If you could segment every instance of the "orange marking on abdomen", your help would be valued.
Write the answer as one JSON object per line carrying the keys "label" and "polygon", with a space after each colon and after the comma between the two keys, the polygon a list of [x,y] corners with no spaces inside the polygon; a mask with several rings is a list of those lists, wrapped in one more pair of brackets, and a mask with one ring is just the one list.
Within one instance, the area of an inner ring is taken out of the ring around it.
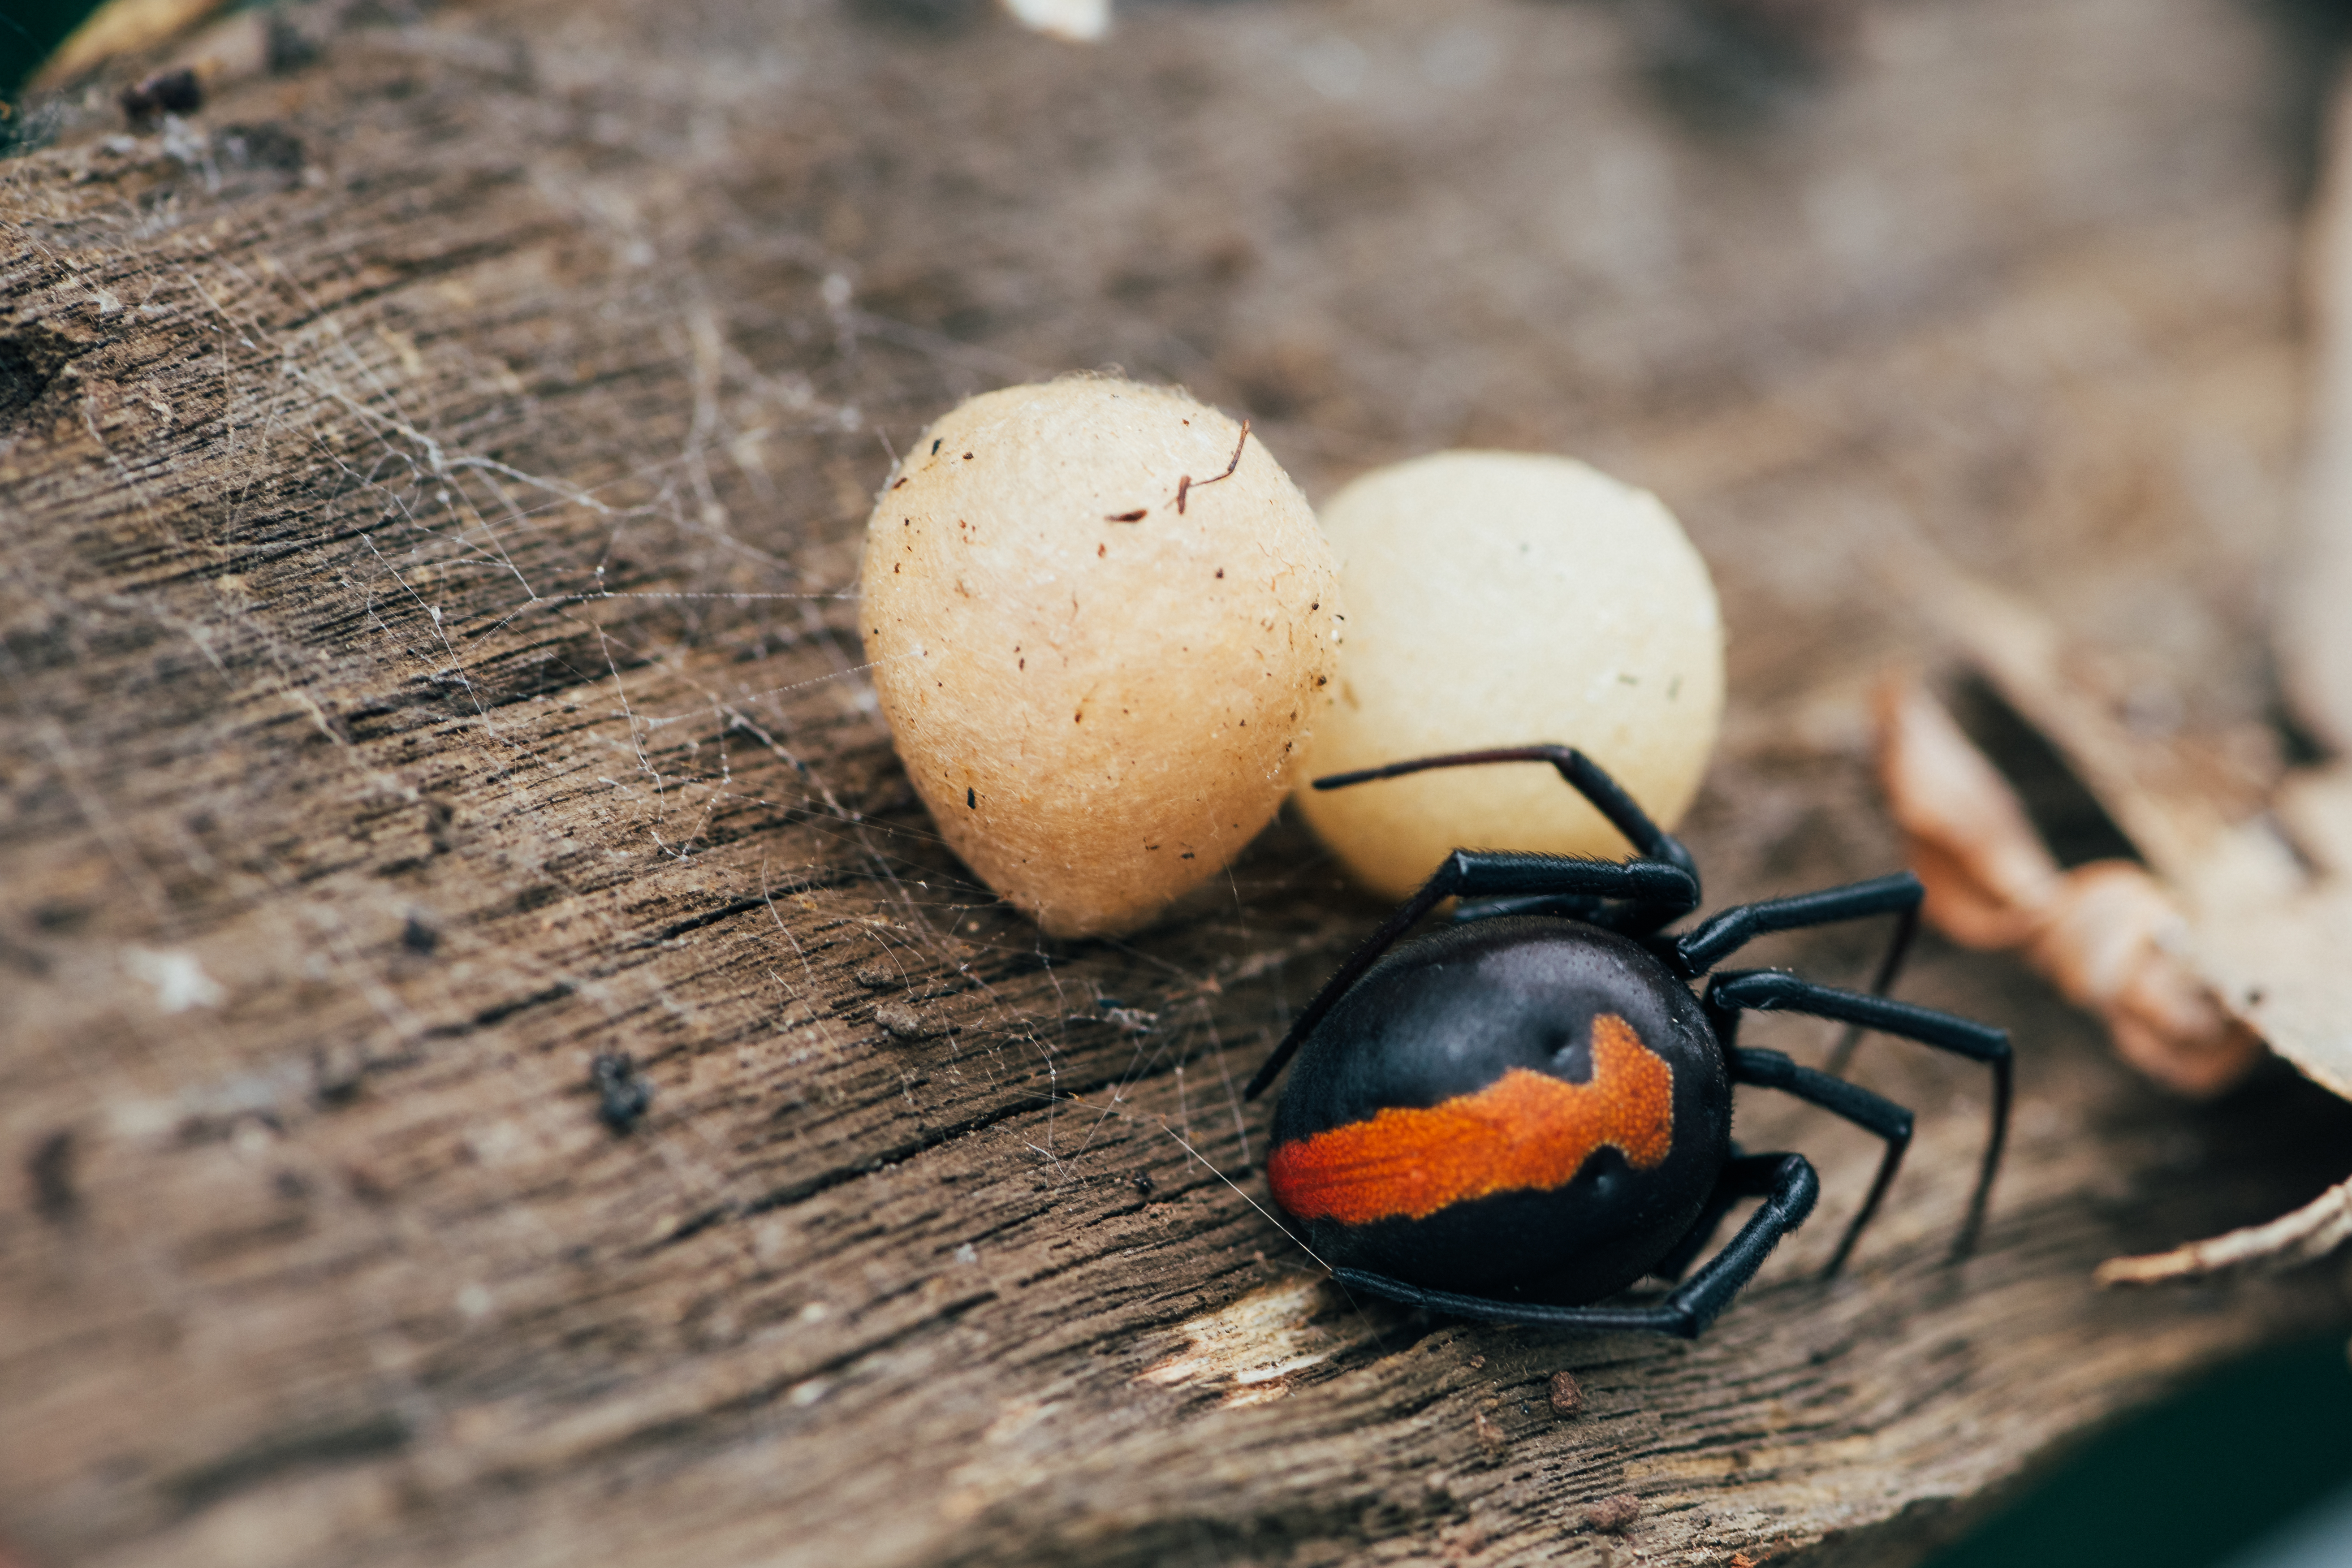
{"label": "orange marking on abdomen", "polygon": [[1673,1140],[1673,1070],[1622,1016],[1601,1013],[1592,1022],[1591,1081],[1580,1085],[1516,1066],[1483,1089],[1424,1109],[1384,1108],[1372,1117],[1278,1146],[1268,1159],[1269,1182],[1280,1205],[1300,1218],[1330,1218],[1350,1226],[1390,1217],[1423,1218],[1451,1205],[1506,1191],[1553,1189],[1570,1181],[1597,1149],[1616,1146],[1634,1169],[1653,1169],[1665,1159]]}

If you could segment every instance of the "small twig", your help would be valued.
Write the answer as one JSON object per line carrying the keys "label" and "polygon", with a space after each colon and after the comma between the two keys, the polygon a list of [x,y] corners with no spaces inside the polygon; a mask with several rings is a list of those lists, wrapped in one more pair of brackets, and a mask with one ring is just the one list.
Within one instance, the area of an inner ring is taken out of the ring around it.
{"label": "small twig", "polygon": [[[1250,432],[1250,421],[1245,417],[1241,423],[1241,432],[1233,457],[1226,468],[1213,479],[1197,481],[1198,487],[1220,482],[1230,478],[1237,468]],[[1184,514],[1188,491],[1197,485],[1189,476],[1181,477],[1176,492],[1175,506],[1180,515]]]}
{"label": "small twig", "polygon": [[2164,1254],[2111,1258],[2098,1268],[2095,1278],[2100,1285],[2139,1284],[2201,1278],[2243,1264],[2290,1266],[2321,1258],[2352,1236],[2352,1182],[2333,1187],[2300,1209],[2273,1221],[2192,1243]]}

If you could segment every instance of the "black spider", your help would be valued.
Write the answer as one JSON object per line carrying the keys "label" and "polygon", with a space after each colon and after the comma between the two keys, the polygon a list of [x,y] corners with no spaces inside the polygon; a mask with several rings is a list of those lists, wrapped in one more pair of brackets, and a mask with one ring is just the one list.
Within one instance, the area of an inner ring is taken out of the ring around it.
{"label": "black spider", "polygon": [[[1892,1183],[1913,1131],[1910,1111],[1859,1086],[1735,1042],[1741,1012],[1783,1010],[1841,1020],[1990,1063],[1995,1077],[1990,1137],[1955,1256],[1973,1247],[2000,1157],[2011,1100],[2011,1050],[2005,1031],[1884,996],[1914,933],[1923,889],[1909,873],[1731,908],[1676,936],[1664,930],[1697,908],[1701,889],[1692,857],[1596,764],[1572,748],[1541,745],[1436,756],[1315,781],[1324,790],[1440,767],[1507,762],[1548,762],[1637,847],[1626,862],[1457,849],[1324,985],[1248,1087],[1253,1099],[1298,1054],[1276,1118],[1267,1171],[1276,1198],[1345,1284],[1416,1306],[1507,1322],[1697,1334],[1813,1208],[1819,1178],[1799,1153],[1742,1154],[1729,1139],[1734,1083],[1775,1088],[1831,1110],[1885,1141],[1876,1178],[1824,1273],[1839,1270]],[[1774,969],[1717,972],[1696,996],[1690,984],[1756,935],[1886,913],[1900,917],[1872,994],[1835,990]],[[1735,1201],[1765,1199],[1731,1242],[1654,1305],[1591,1306],[1649,1274],[1678,1279]],[[1464,899],[1453,927],[1390,952],[1407,930],[1445,898]]]}

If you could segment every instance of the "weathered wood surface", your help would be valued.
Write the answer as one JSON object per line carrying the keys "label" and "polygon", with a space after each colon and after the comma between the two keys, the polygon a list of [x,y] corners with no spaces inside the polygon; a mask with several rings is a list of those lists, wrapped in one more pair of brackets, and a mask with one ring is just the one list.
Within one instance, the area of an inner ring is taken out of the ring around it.
{"label": "weathered wood surface", "polygon": [[[1695,103],[1662,7],[1293,4],[1136,8],[1111,47],[1077,51],[935,7],[500,2],[337,37],[302,71],[230,87],[185,135],[110,143],[95,110],[0,177],[0,1540],[32,1563],[1150,1562],[1906,1560],[2072,1438],[2234,1352],[2347,1320],[2338,1274],[2100,1295],[2094,1263],[2279,1211],[2342,1174],[2352,1116],[2292,1081],[2193,1111],[2132,1081],[2085,1026],[2009,965],[1931,947],[1905,993],[2010,1025],[2022,1049],[2019,1130],[1980,1256],[1943,1262],[1981,1126],[1980,1074],[1880,1044],[1860,1074],[1923,1113],[1911,1166],[1845,1282],[1809,1280],[1867,1177],[1865,1142],[1804,1111],[1749,1101],[1742,1138],[1817,1154],[1824,1214],[1698,1344],[1468,1327],[1345,1300],[1257,1206],[1265,1110],[1237,1105],[1236,1083],[1374,912],[1283,829],[1167,925],[1128,943],[1045,944],[961,879],[907,793],[856,668],[852,548],[886,448],[967,390],[1113,361],[1243,409],[1315,495],[1371,460],[1454,442],[1577,449],[1664,492],[1717,569],[1735,639],[1731,732],[1691,830],[1717,900],[1881,870],[1894,853],[1863,756],[1863,690],[1883,661],[1927,652],[1880,567],[1924,540],[2131,653],[2148,714],[2267,752],[2258,637],[2297,421],[2291,268],[2304,47],[2225,0],[1923,0],[1883,8],[1834,75],[1729,124]],[[598,1121],[589,1060],[633,1053],[656,1097],[628,1136]],[[1866,963],[1859,931],[1772,949],[1834,978]],[[1630,1492],[1644,1510],[1623,1536],[1587,1527],[1593,1501]],[[1550,1413],[1554,1371],[1582,1380],[1585,1414]]]}

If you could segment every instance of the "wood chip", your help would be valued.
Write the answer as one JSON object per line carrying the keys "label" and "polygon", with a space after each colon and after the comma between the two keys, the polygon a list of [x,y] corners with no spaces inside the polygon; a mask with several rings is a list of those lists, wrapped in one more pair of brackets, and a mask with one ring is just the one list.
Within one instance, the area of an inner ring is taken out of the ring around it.
{"label": "wood chip", "polygon": [[1643,1505],[1640,1499],[1631,1494],[1621,1494],[1601,1500],[1589,1507],[1585,1513],[1585,1521],[1589,1528],[1609,1533],[1621,1534],[1626,1531],[1640,1516]]}
{"label": "wood chip", "polygon": [[886,1002],[876,1007],[875,1021],[892,1037],[903,1039],[918,1038],[928,1032],[922,1016],[915,1008],[901,1002]]}

